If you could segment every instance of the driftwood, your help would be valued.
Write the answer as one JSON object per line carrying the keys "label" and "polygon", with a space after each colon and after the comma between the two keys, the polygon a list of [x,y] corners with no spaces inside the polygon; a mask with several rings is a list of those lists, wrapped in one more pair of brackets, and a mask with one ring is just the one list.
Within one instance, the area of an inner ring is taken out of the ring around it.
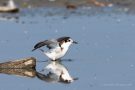
{"label": "driftwood", "polygon": [[20,59],[16,60],[2,63],[0,63],[0,69],[35,69],[36,65],[36,59],[33,57],[31,57],[29,58]]}

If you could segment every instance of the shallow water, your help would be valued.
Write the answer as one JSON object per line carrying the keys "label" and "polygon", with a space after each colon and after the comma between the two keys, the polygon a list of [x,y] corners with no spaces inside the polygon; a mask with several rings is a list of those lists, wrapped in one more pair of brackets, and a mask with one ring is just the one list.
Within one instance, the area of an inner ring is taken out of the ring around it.
{"label": "shallow water", "polygon": [[62,36],[69,36],[80,43],[76,45],[72,45],[69,51],[62,59],[71,59],[71,62],[65,61],[62,62],[64,66],[68,69],[71,76],[74,77],[78,77],[79,79],[69,84],[55,83],[49,83],[41,80],[36,77],[34,78],[23,77],[12,75],[0,74],[0,81],[1,85],[0,90],[5,90],[9,89],[18,90],[44,90],[44,89],[74,90],[90,89],[97,90],[123,90],[127,89],[132,90],[135,88],[135,60],[134,62],[135,57],[134,53],[135,43],[134,39],[135,37],[135,15],[130,15],[123,13],[119,14],[113,13],[103,13],[99,12],[99,13],[95,12],[95,14],[88,14],[86,15],[81,13],[69,11],[71,12],[66,12],[66,14],[62,13],[58,13],[59,11],[58,9],[55,14],[34,14],[33,16],[32,10],[30,14],[26,15],[25,11],[20,14],[19,18],[11,18],[7,20],[3,19],[0,22],[0,62],[4,62],[7,61],[26,57],[30,57],[32,56],[37,58],[37,67],[36,66],[37,71],[41,71],[47,64],[47,62],[38,62],[39,61],[45,61],[49,59],[39,51],[31,52],[35,44],[40,41],[51,38],[56,38]]}

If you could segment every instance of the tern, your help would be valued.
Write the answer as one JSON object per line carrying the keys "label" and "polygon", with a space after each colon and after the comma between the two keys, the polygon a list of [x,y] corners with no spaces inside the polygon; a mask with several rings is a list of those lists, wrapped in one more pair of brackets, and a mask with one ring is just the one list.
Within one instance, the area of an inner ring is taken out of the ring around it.
{"label": "tern", "polygon": [[[52,60],[54,60],[54,61],[59,59],[63,57],[65,55],[69,48],[73,43],[76,44],[78,43],[72,39],[71,38],[71,37],[64,36],[56,39],[45,40],[40,42],[39,42],[35,45],[33,50],[31,51],[34,51],[38,49],[41,51],[48,57]],[[45,51],[46,50],[40,49],[43,47],[45,46],[49,49]]]}

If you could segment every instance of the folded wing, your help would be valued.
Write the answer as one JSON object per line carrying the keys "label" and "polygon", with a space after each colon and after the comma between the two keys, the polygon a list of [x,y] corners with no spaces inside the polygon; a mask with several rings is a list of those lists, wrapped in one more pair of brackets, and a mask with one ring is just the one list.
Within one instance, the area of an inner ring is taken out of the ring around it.
{"label": "folded wing", "polygon": [[33,50],[31,51],[33,51],[44,46],[46,46],[50,49],[51,49],[58,46],[58,42],[57,42],[54,40],[44,40],[46,41],[42,41],[38,43],[35,45]]}

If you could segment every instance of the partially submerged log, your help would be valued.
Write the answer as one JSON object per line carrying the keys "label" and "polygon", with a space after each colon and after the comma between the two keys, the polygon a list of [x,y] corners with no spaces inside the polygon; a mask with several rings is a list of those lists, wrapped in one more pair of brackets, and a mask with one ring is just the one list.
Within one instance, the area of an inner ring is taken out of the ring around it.
{"label": "partially submerged log", "polygon": [[34,57],[30,57],[30,58],[19,59],[14,61],[4,62],[5,63],[0,63],[0,69],[35,69],[36,65],[36,59]]}

